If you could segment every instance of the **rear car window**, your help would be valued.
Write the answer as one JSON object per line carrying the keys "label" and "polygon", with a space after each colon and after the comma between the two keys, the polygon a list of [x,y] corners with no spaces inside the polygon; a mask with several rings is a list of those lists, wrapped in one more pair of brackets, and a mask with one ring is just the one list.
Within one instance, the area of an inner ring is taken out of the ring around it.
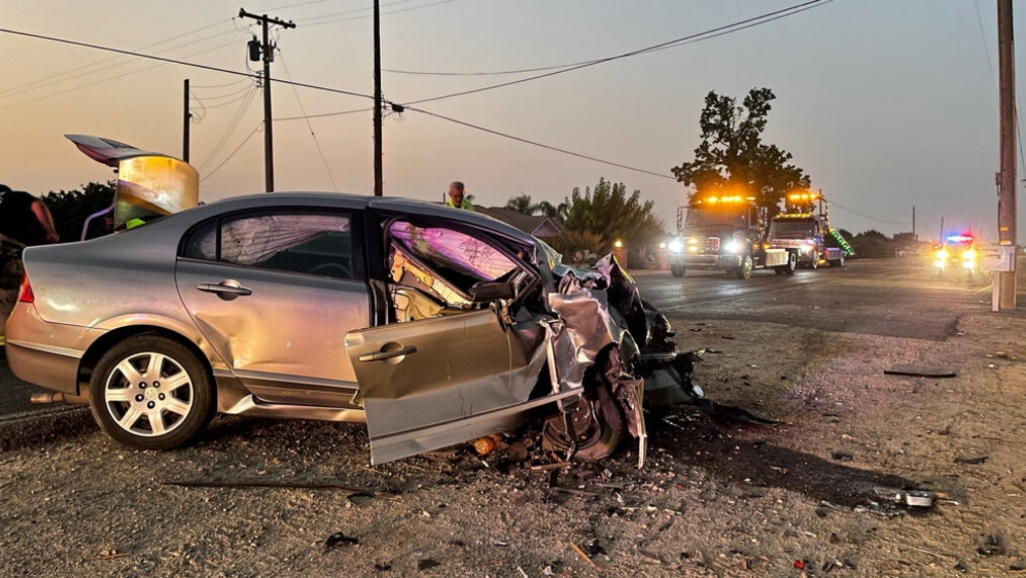
{"label": "rear car window", "polygon": [[207,223],[193,230],[184,244],[183,257],[228,263],[239,265],[341,278],[353,278],[352,253],[352,239],[349,214],[261,214],[227,218]]}

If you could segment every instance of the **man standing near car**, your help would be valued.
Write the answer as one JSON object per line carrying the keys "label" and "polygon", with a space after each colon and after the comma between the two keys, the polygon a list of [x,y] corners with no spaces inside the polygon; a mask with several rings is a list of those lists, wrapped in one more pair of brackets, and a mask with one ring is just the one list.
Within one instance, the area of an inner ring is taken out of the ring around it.
{"label": "man standing near car", "polygon": [[29,193],[22,191],[13,191],[6,185],[0,184],[0,234],[25,246],[59,242],[59,238],[55,228],[52,216],[46,204]]}
{"label": "man standing near car", "polygon": [[46,204],[29,193],[22,191],[15,191],[0,183],[0,344],[5,344],[4,327],[17,299],[23,273],[22,250],[27,246],[59,242],[59,237],[55,229],[52,216]]}
{"label": "man standing near car", "polygon": [[466,210],[475,211],[472,204],[465,194],[465,188],[463,183],[459,181],[455,181],[450,184],[449,191],[449,198],[447,204],[449,207]]}

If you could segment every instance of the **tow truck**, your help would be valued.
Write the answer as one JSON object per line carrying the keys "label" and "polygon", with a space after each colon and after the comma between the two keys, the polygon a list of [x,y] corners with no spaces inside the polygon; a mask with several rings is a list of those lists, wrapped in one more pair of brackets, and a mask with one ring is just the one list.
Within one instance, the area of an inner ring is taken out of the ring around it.
{"label": "tow truck", "polygon": [[[847,258],[855,253],[841,234],[829,225],[828,212],[828,205],[821,192],[797,191],[788,194],[785,198],[785,212],[772,218],[766,240],[771,249],[784,249],[795,254],[799,267],[814,269],[825,263],[833,267],[843,267]],[[838,247],[827,246],[827,240],[832,237]]]}
{"label": "tow truck", "polygon": [[940,274],[950,270],[956,271],[962,270],[971,276],[978,268],[978,253],[975,239],[971,233],[962,233],[948,236],[943,244],[936,244],[934,253],[935,259],[934,264]]}
{"label": "tow truck", "polygon": [[779,274],[793,274],[797,266],[797,253],[788,250],[771,248],[766,242],[768,211],[756,204],[755,198],[736,194],[707,194],[693,196],[688,206],[678,208],[677,224],[679,236],[668,244],[670,269],[673,277],[682,277],[688,269],[703,270],[721,270],[742,279],[749,279],[752,271],[756,269],[772,268]]}

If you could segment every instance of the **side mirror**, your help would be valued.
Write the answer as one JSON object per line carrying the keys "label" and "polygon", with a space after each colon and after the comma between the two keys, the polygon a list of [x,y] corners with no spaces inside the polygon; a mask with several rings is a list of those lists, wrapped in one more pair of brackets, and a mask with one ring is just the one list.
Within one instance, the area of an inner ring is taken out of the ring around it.
{"label": "side mirror", "polygon": [[514,297],[514,292],[513,287],[509,282],[494,281],[490,282],[479,282],[470,288],[470,296],[473,302],[478,304],[483,303],[489,303],[503,299],[510,299]]}

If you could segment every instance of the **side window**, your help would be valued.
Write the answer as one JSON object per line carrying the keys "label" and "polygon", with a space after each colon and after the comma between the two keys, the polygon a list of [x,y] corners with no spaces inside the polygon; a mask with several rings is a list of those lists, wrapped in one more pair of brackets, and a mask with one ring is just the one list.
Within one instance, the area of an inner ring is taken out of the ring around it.
{"label": "side window", "polygon": [[227,218],[204,225],[193,231],[184,246],[183,256],[196,259],[213,260],[239,265],[341,278],[353,278],[353,251],[349,214],[297,214],[289,213],[251,215]]}
{"label": "side window", "polygon": [[194,230],[187,238],[183,252],[183,256],[191,259],[212,260],[217,260],[217,245],[216,247],[218,222],[215,220],[207,223]]}

